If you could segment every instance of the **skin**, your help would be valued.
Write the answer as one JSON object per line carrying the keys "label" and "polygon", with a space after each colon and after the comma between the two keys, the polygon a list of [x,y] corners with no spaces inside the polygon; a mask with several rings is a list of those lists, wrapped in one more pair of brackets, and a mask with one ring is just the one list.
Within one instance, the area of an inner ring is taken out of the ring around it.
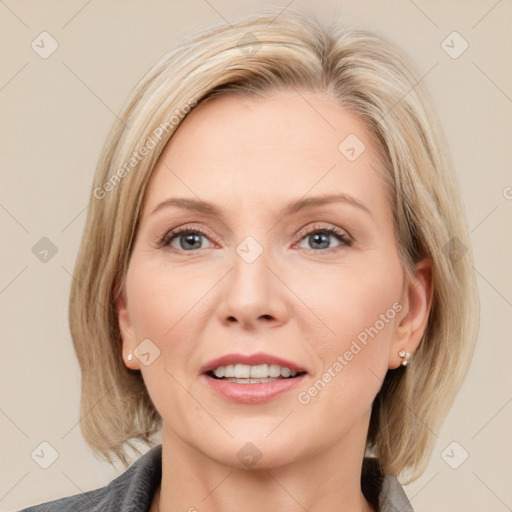
{"label": "skin", "polygon": [[[372,403],[388,370],[400,366],[399,349],[414,352],[425,329],[431,305],[431,267],[427,259],[417,264],[415,282],[406,282],[394,236],[392,209],[380,174],[383,168],[370,134],[360,118],[319,92],[282,90],[262,99],[227,95],[202,103],[188,115],[162,153],[147,188],[125,287],[117,303],[126,366],[141,371],[153,403],[163,419],[162,483],[154,497],[152,511],[197,510],[203,511],[260,511],[264,502],[266,510],[294,511],[373,511],[360,490],[360,475]],[[300,363],[309,373],[301,386],[261,404],[237,404],[218,395],[198,376],[202,364],[233,351],[248,354],[263,351]],[[298,401],[298,392],[305,391],[329,369],[364,329],[372,325],[398,301],[402,308],[307,405]],[[348,203],[330,203],[283,216],[280,210],[293,200],[335,192],[347,193],[368,207],[370,213]],[[153,210],[169,197],[185,197],[214,203],[222,212],[222,218],[171,206]],[[148,366],[127,357],[147,337],[160,349],[160,355]],[[193,240],[178,235],[167,248],[158,244],[170,229],[183,226],[204,230],[195,250]],[[352,163],[337,148],[349,134],[355,134],[367,147]],[[235,250],[249,234],[260,244],[263,253],[249,265]],[[334,226],[353,242],[349,246],[327,232],[319,241],[299,231]],[[257,447],[262,457],[249,469],[236,455],[248,441]]]}

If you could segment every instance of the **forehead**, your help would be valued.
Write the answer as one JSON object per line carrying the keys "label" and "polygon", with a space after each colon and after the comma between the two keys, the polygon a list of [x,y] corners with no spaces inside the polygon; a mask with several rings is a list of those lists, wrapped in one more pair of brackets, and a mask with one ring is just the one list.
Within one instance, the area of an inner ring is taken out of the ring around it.
{"label": "forehead", "polygon": [[215,203],[236,214],[244,204],[266,206],[269,210],[303,196],[339,192],[346,193],[371,203],[377,208],[386,208],[385,192],[381,174],[383,169],[372,135],[361,118],[324,94],[307,91],[277,91],[264,98],[235,95],[218,96],[198,105],[183,121],[166,146],[155,167],[146,193],[144,215],[169,196],[188,197]]}

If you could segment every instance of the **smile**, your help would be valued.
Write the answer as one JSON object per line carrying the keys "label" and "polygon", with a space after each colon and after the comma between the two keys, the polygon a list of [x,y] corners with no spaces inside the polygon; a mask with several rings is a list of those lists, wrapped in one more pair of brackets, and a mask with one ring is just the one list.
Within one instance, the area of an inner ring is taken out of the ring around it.
{"label": "smile", "polygon": [[219,366],[213,372],[209,372],[212,377],[242,384],[251,384],[269,382],[284,378],[292,378],[300,373],[287,367],[282,367],[276,364],[263,364],[252,366],[244,364],[233,364],[235,365]]}
{"label": "smile", "polygon": [[260,404],[268,401],[279,395],[291,390],[299,385],[306,378],[306,374],[297,375],[296,377],[268,379],[265,383],[262,379],[257,379],[257,383],[247,382],[253,379],[244,379],[245,384],[236,379],[220,379],[204,374],[200,377],[205,379],[207,385],[218,395],[230,401],[242,404]]}

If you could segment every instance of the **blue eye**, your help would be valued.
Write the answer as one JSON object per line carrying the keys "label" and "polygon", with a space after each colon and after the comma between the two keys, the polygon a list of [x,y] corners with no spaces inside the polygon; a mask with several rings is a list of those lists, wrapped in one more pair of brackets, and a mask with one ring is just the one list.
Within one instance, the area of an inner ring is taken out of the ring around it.
{"label": "blue eye", "polygon": [[160,243],[161,247],[171,246],[171,242],[177,239],[180,247],[176,247],[172,246],[175,249],[182,250],[188,252],[202,248],[201,237],[206,237],[208,236],[199,229],[183,228],[178,228],[170,231],[164,236]]}
{"label": "blue eye", "polygon": [[329,239],[333,237],[337,239],[339,243],[339,246],[350,246],[352,242],[342,231],[336,228],[328,226],[321,227],[318,227],[306,232],[301,232],[302,237],[301,240],[307,240],[312,247],[307,247],[314,249],[332,249]]}
{"label": "blue eye", "polygon": [[[336,228],[329,226],[321,226],[308,230],[302,231],[300,240],[306,240],[310,243],[310,247],[305,247],[316,251],[326,249],[331,249],[342,246],[352,246],[352,241],[344,232]],[[175,250],[179,251],[190,252],[205,248],[202,243],[204,239],[209,240],[208,235],[200,229],[183,227],[171,230],[161,239],[159,247],[170,247]],[[329,239],[334,238],[339,242],[337,246],[332,247]],[[172,243],[176,241],[178,242],[178,248]]]}

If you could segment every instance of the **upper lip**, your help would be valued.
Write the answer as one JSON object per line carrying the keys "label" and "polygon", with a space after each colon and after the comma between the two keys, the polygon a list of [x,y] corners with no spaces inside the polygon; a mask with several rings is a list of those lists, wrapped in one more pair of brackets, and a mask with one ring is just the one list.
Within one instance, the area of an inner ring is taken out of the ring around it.
{"label": "upper lip", "polygon": [[298,364],[280,357],[270,354],[261,352],[248,355],[234,353],[225,355],[210,361],[203,365],[200,370],[200,373],[206,373],[214,370],[222,366],[241,364],[253,366],[265,364],[269,365],[273,364],[288,368],[292,371],[301,372],[306,372],[306,370]]}

